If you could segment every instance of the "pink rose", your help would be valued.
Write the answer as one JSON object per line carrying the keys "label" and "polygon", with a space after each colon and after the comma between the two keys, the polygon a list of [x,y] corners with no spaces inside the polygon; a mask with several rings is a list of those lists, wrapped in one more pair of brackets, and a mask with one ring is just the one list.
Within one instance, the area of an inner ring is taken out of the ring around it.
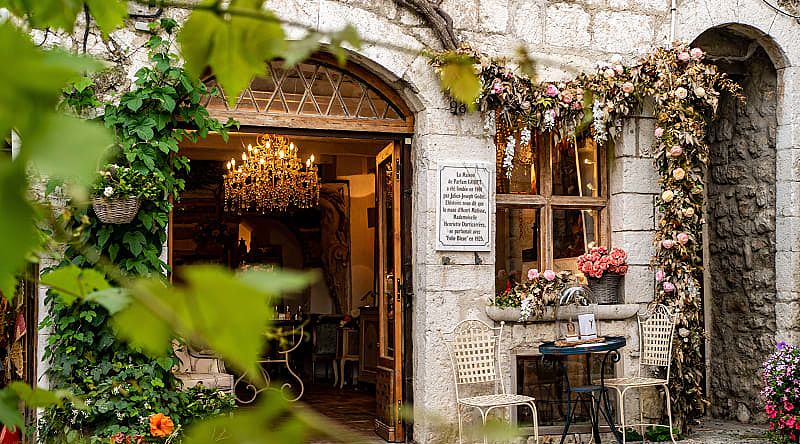
{"label": "pink rose", "polygon": [[527,275],[528,279],[531,280],[538,278],[540,274],[539,274],[538,270],[534,268],[535,269],[529,269]]}
{"label": "pink rose", "polygon": [[661,243],[663,248],[667,249],[671,249],[674,245],[675,243],[673,240],[669,239],[663,239]]}
{"label": "pink rose", "polygon": [[655,277],[658,282],[662,282],[664,280],[665,276],[665,272],[662,270],[657,270],[655,274]]}
{"label": "pink rose", "polygon": [[665,292],[671,292],[675,290],[675,286],[672,283],[668,282],[663,282],[662,286]]}
{"label": "pink rose", "polygon": [[682,147],[678,145],[674,145],[670,150],[669,152],[670,156],[674,157],[678,157],[682,155],[683,151]]}
{"label": "pink rose", "polygon": [[690,238],[688,234],[689,233],[682,232],[677,235],[677,241],[682,245],[684,245],[689,242]]}
{"label": "pink rose", "polygon": [[700,48],[694,47],[695,48],[691,48],[690,53],[691,58],[695,60],[698,60],[704,57],[704,53]]}
{"label": "pink rose", "polygon": [[553,281],[556,277],[556,273],[554,271],[550,270],[546,270],[543,274],[544,278],[549,281]]}
{"label": "pink rose", "polygon": [[663,137],[662,136],[664,132],[663,128],[659,127],[656,127],[654,131],[654,136],[657,138]]}
{"label": "pink rose", "polygon": [[561,94],[561,101],[564,103],[568,104],[572,103],[573,99],[573,95],[568,92],[565,92]]}
{"label": "pink rose", "polygon": [[684,51],[678,54],[678,60],[682,62],[687,62],[691,57],[689,53]]}
{"label": "pink rose", "polygon": [[623,93],[624,92],[629,94],[632,93],[634,91],[634,87],[633,83],[629,82],[625,82],[622,86]]}
{"label": "pink rose", "polygon": [[503,88],[502,84],[499,80],[495,80],[495,81],[492,86],[491,90],[493,94],[498,94],[502,92]]}
{"label": "pink rose", "polygon": [[559,92],[558,88],[554,85],[553,84],[549,84],[546,88],[546,95],[553,97],[557,96]]}

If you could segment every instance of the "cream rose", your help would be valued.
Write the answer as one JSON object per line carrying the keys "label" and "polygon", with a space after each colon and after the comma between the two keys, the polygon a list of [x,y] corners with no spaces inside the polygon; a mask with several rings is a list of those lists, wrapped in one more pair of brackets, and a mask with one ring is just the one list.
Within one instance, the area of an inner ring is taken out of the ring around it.
{"label": "cream rose", "polygon": [[662,193],[661,197],[664,202],[668,202],[672,201],[674,197],[674,193],[670,190],[666,190]]}
{"label": "cream rose", "polygon": [[677,168],[672,171],[672,175],[673,179],[680,181],[684,178],[686,173],[685,170],[679,167],[680,168]]}
{"label": "cream rose", "polygon": [[675,96],[679,99],[683,100],[684,99],[688,96],[688,92],[685,88],[681,87],[677,87],[675,91]]}

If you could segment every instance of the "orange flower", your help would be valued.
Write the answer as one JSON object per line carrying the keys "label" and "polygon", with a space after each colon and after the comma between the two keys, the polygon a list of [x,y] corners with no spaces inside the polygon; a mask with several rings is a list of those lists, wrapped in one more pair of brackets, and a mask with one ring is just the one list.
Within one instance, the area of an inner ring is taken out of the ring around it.
{"label": "orange flower", "polygon": [[151,435],[158,437],[165,437],[169,435],[173,432],[174,428],[174,424],[171,418],[167,416],[162,413],[157,413],[149,417],[150,431]]}

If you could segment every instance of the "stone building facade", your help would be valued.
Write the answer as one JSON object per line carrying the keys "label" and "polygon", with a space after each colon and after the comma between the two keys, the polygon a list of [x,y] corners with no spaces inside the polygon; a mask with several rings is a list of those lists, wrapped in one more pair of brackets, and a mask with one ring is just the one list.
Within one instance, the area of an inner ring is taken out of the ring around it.
{"label": "stone building facade", "polygon": [[[451,16],[457,36],[490,56],[510,56],[523,44],[537,61],[540,79],[563,80],[619,53],[629,63],[653,47],[667,44],[674,23],[675,39],[698,40],[720,66],[745,82],[749,102],[745,107],[722,101],[723,116],[710,133],[712,151],[708,193],[708,263],[706,317],[710,346],[708,372],[713,414],[743,420],[757,419],[758,367],[777,341],[800,342],[800,44],[800,24],[760,0],[678,0],[672,18],[670,0],[439,0],[439,7]],[[495,164],[495,148],[479,114],[453,115],[427,57],[391,47],[442,49],[434,33],[416,13],[392,0],[270,0],[268,4],[279,16],[313,29],[335,30],[351,22],[370,43],[352,54],[352,60],[375,73],[398,91],[414,112],[415,126],[411,147],[413,203],[411,226],[413,310],[411,324],[414,420],[413,438],[417,442],[453,442],[451,432],[438,427],[433,417],[441,415],[454,421],[454,395],[449,357],[438,333],[450,330],[461,319],[474,318],[489,321],[485,308],[495,286],[495,252],[440,252],[435,249],[436,215],[436,167],[441,162],[463,161]],[[652,152],[654,120],[646,114],[628,119],[609,154],[608,167],[610,242],[629,251],[630,270],[624,282],[624,303],[645,305],[653,298],[654,278],[649,266],[655,222],[654,199],[659,190]],[[140,45],[147,37],[131,27],[112,34],[121,48],[90,38],[88,51],[122,60],[129,69],[113,81],[118,86],[146,61]],[[504,352],[510,357],[525,352],[525,346],[547,337],[546,327],[513,325]],[[634,318],[606,322],[608,330],[623,334],[635,345],[638,334]],[[628,346],[617,371],[631,372],[636,366],[636,346]],[[288,27],[290,35],[302,36],[302,29]],[[754,45],[754,53],[736,51]],[[65,38],[61,44],[77,44]]]}

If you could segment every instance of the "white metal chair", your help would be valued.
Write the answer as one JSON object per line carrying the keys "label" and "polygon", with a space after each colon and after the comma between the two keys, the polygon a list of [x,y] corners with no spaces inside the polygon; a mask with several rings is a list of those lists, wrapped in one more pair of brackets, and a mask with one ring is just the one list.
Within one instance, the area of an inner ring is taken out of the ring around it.
{"label": "white metal chair", "polygon": [[[677,316],[664,305],[656,305],[649,314],[640,315],[638,320],[640,337],[640,359],[638,371],[635,377],[614,378],[605,380],[605,387],[616,390],[623,438],[623,444],[626,443],[625,432],[626,428],[625,417],[625,406],[624,397],[629,390],[650,387],[663,387],[666,399],[666,406],[669,423],[670,438],[675,444],[675,438],[672,431],[671,399],[668,384],[670,375],[672,347],[676,320]],[[643,437],[645,426],[664,427],[668,425],[644,423],[643,406],[641,395],[639,400],[640,422],[628,426],[639,427]],[[666,369],[666,379],[643,376],[644,372],[658,371],[662,368]]]}
{"label": "white metal chair", "polygon": [[[488,415],[493,409],[527,405],[532,411],[535,440],[539,441],[537,408],[533,397],[506,393],[500,368],[499,349],[504,322],[498,327],[491,327],[481,320],[465,320],[456,325],[452,332],[443,335],[452,362],[456,393],[459,435],[459,443],[462,443],[462,407],[476,408],[480,413],[485,427]],[[470,386],[486,393],[465,397],[461,396],[462,390],[468,390]],[[484,444],[488,441],[484,432]]]}

